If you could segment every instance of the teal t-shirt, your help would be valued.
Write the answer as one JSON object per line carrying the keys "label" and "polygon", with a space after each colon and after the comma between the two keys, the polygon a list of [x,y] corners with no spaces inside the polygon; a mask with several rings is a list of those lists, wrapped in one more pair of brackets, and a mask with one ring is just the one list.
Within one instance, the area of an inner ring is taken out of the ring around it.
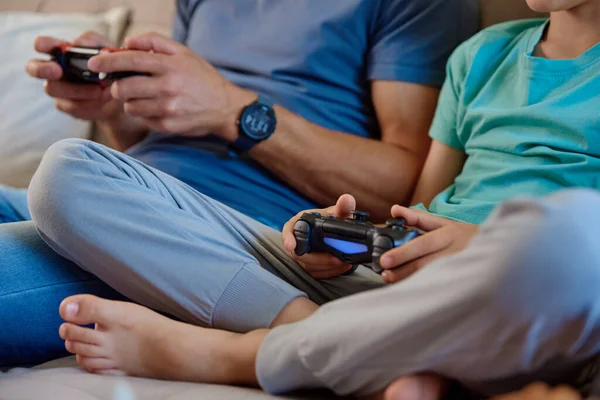
{"label": "teal t-shirt", "polygon": [[429,206],[429,211],[448,218],[474,223],[482,223],[501,201],[521,196],[540,197],[568,187],[582,187],[600,189],[600,43],[576,59],[566,60],[552,60],[536,57],[532,55],[548,24],[547,20],[527,20],[498,25],[482,32],[463,44],[455,52],[448,63],[447,75],[430,135],[434,139],[465,152],[468,157],[462,171],[451,186],[437,196]]}

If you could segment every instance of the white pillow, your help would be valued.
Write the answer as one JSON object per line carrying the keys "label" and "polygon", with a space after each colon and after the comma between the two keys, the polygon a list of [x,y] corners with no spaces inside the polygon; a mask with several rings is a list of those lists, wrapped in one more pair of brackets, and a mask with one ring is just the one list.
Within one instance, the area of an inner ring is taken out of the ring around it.
{"label": "white pillow", "polygon": [[39,35],[51,36],[67,40],[73,40],[87,30],[93,30],[109,36],[113,42],[118,43],[125,28],[129,17],[129,9],[120,7],[101,14],[47,14],[23,12],[8,12],[0,13],[0,183],[15,187],[27,187],[46,149],[56,141],[66,138],[88,138],[91,132],[91,122],[77,120],[56,110],[52,99],[45,94],[42,81],[29,77],[25,71],[26,62],[33,58],[48,58],[35,52],[33,45],[35,37]]}

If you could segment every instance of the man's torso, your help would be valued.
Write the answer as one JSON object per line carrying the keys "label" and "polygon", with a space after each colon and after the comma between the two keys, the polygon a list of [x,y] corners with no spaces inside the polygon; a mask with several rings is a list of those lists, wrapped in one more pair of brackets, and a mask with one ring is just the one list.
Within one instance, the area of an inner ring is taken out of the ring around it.
{"label": "man's torso", "polygon": [[[379,129],[370,95],[370,79],[398,79],[400,71],[408,71],[405,78],[428,84],[441,84],[445,60],[459,40],[470,35],[475,27],[473,0],[347,0],[341,1],[301,0],[295,1],[267,0],[180,0],[173,38],[184,43],[212,64],[228,79],[235,84],[271,97],[278,104],[314,123],[330,129],[360,136],[378,138]],[[197,139],[152,134],[150,138],[132,150],[130,154],[184,181],[203,193],[271,226],[279,227],[299,210],[316,207],[314,203],[250,159],[232,160],[225,157],[227,144],[213,137]],[[443,27],[448,26],[448,38],[440,37],[431,40],[426,34],[417,34],[417,30],[429,30],[427,22],[436,23],[443,35]],[[455,4],[468,4],[467,13]],[[470,22],[462,25],[460,18]],[[407,56],[400,54],[405,48]]]}

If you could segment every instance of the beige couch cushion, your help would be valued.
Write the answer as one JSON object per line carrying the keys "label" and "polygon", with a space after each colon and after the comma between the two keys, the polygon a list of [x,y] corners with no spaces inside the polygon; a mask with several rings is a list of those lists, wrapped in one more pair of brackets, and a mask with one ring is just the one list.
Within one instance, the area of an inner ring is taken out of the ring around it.
{"label": "beige couch cushion", "polygon": [[[85,12],[104,11],[119,5],[126,5],[134,10],[133,22],[129,34],[137,34],[149,31],[157,31],[165,34],[169,34],[175,7],[176,0],[0,0],[0,11],[28,11],[51,12],[71,12],[80,11]],[[496,23],[517,19],[539,16],[528,9],[525,0],[480,0],[482,15],[482,26],[486,27]]]}
{"label": "beige couch cushion", "polygon": [[69,40],[74,39],[87,30],[92,29],[104,34],[116,42],[121,39],[129,13],[126,7],[117,7],[108,12],[98,13],[57,13],[45,14],[23,11],[10,11],[0,13],[0,70],[0,184],[16,187],[27,187],[45,152],[54,143],[60,140],[70,138],[90,138],[91,123],[69,117],[55,108],[54,100],[43,94],[41,82],[28,76],[24,71],[24,67],[28,60],[39,57],[32,45],[37,35],[46,35],[59,37]]}
{"label": "beige couch cushion", "polygon": [[[78,12],[92,13],[106,11],[117,6],[125,6],[132,10],[131,22],[125,35],[136,35],[151,31],[159,32],[170,37],[172,21],[174,16],[176,0],[0,0],[0,11],[33,11],[45,13]],[[93,135],[93,140],[105,144],[110,145],[109,141],[95,129]]]}
{"label": "beige couch cushion", "polygon": [[132,22],[128,34],[134,35],[150,31],[156,31],[170,36],[171,25],[175,7],[175,0],[0,0],[0,11],[27,11],[50,12],[101,12],[119,6],[126,6],[130,8],[134,11]]}

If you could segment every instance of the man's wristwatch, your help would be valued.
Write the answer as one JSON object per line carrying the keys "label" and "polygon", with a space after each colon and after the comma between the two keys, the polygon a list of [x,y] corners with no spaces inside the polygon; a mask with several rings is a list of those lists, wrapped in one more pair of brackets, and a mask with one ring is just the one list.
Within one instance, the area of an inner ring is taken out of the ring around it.
{"label": "man's wristwatch", "polygon": [[239,135],[238,139],[229,145],[229,155],[234,158],[246,153],[257,144],[267,139],[274,133],[277,122],[272,101],[265,96],[259,95],[258,100],[244,108],[237,122]]}

